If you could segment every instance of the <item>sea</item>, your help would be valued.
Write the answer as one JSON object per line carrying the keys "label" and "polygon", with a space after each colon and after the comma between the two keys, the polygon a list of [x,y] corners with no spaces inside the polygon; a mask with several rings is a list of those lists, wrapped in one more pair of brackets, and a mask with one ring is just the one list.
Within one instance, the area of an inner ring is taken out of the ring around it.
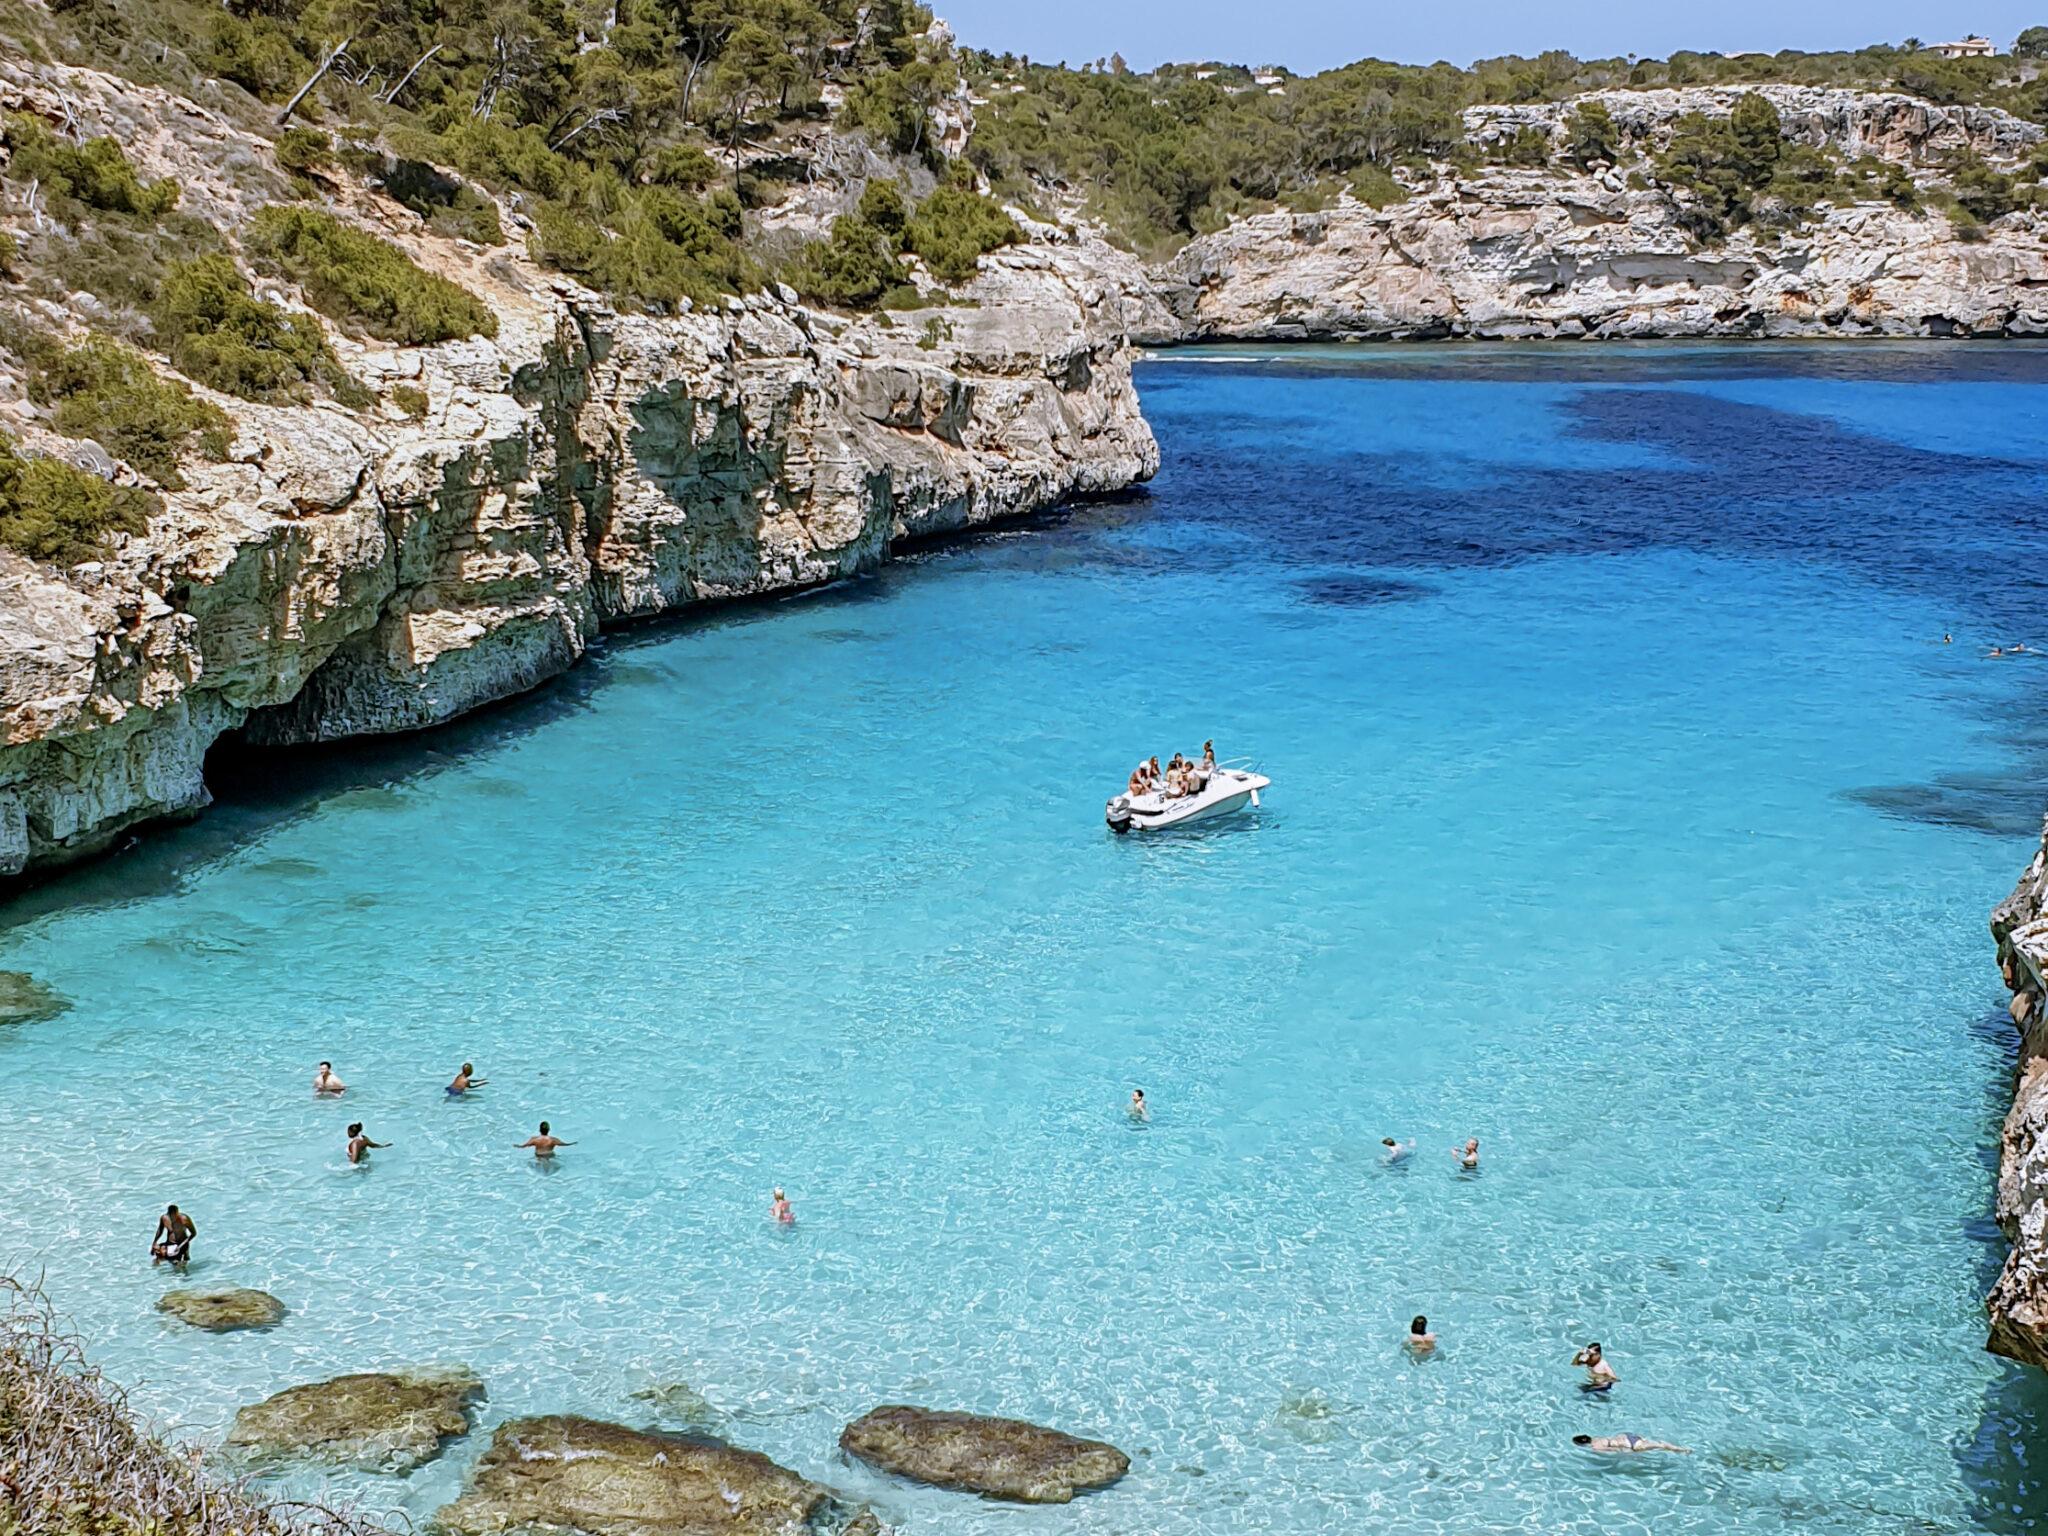
{"label": "sea", "polygon": [[[609,633],[582,667],[529,697],[426,734],[303,754],[213,754],[214,809],[25,893],[0,910],[0,963],[54,987],[68,1011],[0,1030],[0,1264],[41,1285],[96,1361],[166,1435],[216,1444],[240,1405],[336,1373],[460,1363],[488,1384],[475,1433],[408,1477],[273,1469],[273,1487],[426,1524],[504,1419],[558,1412],[715,1436],[774,1457],[904,1531],[955,1535],[2019,1532],[2048,1528],[2044,1379],[1985,1353],[1982,1299],[2005,1254],[1990,1212],[2016,1045],[1985,919],[2034,852],[2048,786],[2048,349],[2017,343],[1182,349],[1138,367],[1164,467],[1143,491],[915,550],[866,580]],[[1067,1506],[1011,1506],[897,1481],[841,1458],[840,1428],[887,1402],[1015,1416],[1115,1443],[1130,1475]],[[1137,760],[1204,744],[1271,777],[1259,808],[1164,834],[1111,835],[1102,812]],[[260,1287],[288,1308],[271,1330],[211,1336],[155,1310],[179,1278],[147,1261],[156,1214],[174,1200],[199,1224],[189,1285]],[[1691,1452],[1594,1456],[1571,1439],[1630,1431]],[[1620,1384],[1586,1395],[1571,1356],[1597,1339]],[[519,1147],[544,1118],[569,1144],[550,1167]],[[321,1059],[349,1084],[339,1101],[310,1092]],[[347,1122],[389,1146],[349,1165]],[[488,1085],[455,1100],[442,1089],[465,1061]],[[1402,1342],[1418,1314],[1440,1341],[1420,1360]]]}

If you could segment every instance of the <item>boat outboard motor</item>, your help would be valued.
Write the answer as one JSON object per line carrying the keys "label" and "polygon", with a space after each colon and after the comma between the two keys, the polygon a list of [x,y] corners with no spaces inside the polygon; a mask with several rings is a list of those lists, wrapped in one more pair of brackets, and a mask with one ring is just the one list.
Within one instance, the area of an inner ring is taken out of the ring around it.
{"label": "boat outboard motor", "polygon": [[1106,804],[1106,821],[1111,830],[1118,835],[1125,835],[1129,830],[1132,823],[1129,794],[1117,795]]}

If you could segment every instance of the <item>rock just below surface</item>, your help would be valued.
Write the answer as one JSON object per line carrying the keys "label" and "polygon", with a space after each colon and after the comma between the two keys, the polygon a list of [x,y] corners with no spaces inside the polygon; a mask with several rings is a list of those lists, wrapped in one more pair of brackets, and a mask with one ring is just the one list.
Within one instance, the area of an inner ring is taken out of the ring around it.
{"label": "rock just below surface", "polygon": [[878,1407],[846,1428],[839,1441],[843,1451],[883,1470],[937,1486],[1032,1503],[1070,1502],[1077,1490],[1114,1484],[1129,1468],[1129,1458],[1114,1446],[1015,1420],[900,1406]]}

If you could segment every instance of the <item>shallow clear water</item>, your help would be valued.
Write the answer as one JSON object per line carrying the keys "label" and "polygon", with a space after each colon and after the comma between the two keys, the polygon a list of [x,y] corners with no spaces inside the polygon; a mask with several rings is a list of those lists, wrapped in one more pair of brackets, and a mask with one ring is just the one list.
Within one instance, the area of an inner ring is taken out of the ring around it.
{"label": "shallow clear water", "polygon": [[[2048,1513],[2029,1455],[2048,1428],[2048,1393],[1982,1351],[1981,1295],[2002,1253],[1987,1217],[2011,1040],[1982,922],[2028,856],[2048,767],[2040,662],[1984,660],[1989,644],[2042,634],[2048,356],[2023,349],[1603,349],[1180,356],[1140,375],[1166,463],[1149,496],[923,556],[850,588],[624,635],[543,697],[412,742],[259,766],[224,764],[216,812],[16,903],[0,962],[50,979],[76,1006],[0,1039],[13,1154],[0,1181],[0,1255],[35,1268],[146,1409],[185,1434],[216,1436],[241,1402],[338,1371],[461,1360],[489,1380],[486,1420],[552,1410],[723,1432],[920,1529],[960,1532],[1869,1532],[2033,1529]],[[1014,1414],[1113,1439],[1135,1456],[1125,1483],[1064,1508],[1017,1510],[893,1484],[837,1459],[839,1427],[892,1400]],[[1205,734],[1274,776],[1264,811],[1160,840],[1107,837],[1100,807],[1141,751],[1197,750]],[[261,1285],[292,1309],[275,1331],[212,1338],[160,1318],[146,1240],[166,1199],[198,1216],[197,1282]],[[454,1491],[483,1434],[408,1480],[344,1480],[374,1504],[425,1515]],[[1602,1465],[1567,1438],[1629,1429],[1699,1452]],[[1623,1385],[1585,1400],[1568,1356],[1603,1339]],[[547,1171],[513,1148],[543,1116],[578,1144]],[[395,1145],[358,1170],[341,1156],[349,1119]],[[1419,1365],[1397,1343],[1418,1310],[1444,1341]],[[467,1058],[491,1086],[455,1104],[439,1088]],[[353,1085],[339,1104],[307,1092],[322,1056]],[[1448,1148],[1478,1134],[1483,1171],[1456,1174]],[[778,1182],[801,1216],[792,1232],[765,1219]],[[1380,1164],[1382,1135],[1420,1141],[1408,1165]],[[1134,1084],[1155,1106],[1142,1128],[1121,1112]]]}

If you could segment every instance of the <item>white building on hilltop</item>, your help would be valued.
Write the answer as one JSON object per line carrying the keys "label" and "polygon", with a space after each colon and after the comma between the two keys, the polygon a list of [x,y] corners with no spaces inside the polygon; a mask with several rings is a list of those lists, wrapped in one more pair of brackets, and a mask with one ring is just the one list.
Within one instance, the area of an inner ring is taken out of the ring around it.
{"label": "white building on hilltop", "polygon": [[1978,57],[1992,57],[1997,52],[1994,44],[1985,37],[1970,35],[1959,41],[1938,44],[1934,46],[1945,58]]}

